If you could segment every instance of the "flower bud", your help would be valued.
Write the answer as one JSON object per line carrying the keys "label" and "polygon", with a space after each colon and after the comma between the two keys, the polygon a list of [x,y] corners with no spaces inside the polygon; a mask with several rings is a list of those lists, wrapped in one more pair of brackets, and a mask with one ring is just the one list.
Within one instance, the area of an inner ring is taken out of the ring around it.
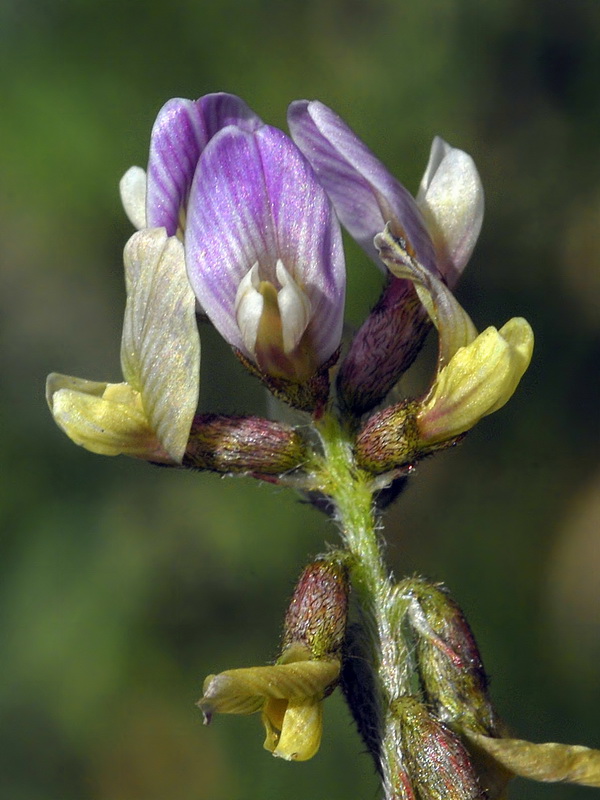
{"label": "flower bud", "polygon": [[441,722],[416,698],[405,696],[395,701],[392,708],[392,716],[388,723],[390,741],[395,741],[402,754],[406,772],[398,776],[392,776],[392,781],[396,777],[399,785],[395,797],[404,799],[417,797],[421,800],[483,800],[487,796],[480,785],[468,753],[458,736]]}
{"label": "flower bud", "polygon": [[397,588],[400,604],[406,604],[406,615],[416,637],[415,649],[419,674],[427,700],[440,719],[460,731],[467,729],[490,735],[497,735],[500,725],[488,694],[487,678],[473,634],[461,610],[445,589],[418,578],[404,580]]}
{"label": "flower bud", "polygon": [[261,711],[266,734],[264,747],[277,757],[300,761],[310,759],[319,749],[322,732],[322,700],[330,694],[339,682],[341,650],[345,632],[348,601],[348,580],[346,567],[336,555],[316,560],[304,570],[297,585],[285,619],[282,653],[275,665],[231,670],[208,676],[204,683],[204,694],[198,704],[208,724],[214,712],[244,714]]}
{"label": "flower bud", "polygon": [[257,417],[228,416],[213,414],[201,414],[194,418],[183,462],[184,466],[215,471],[223,474],[238,473],[252,473],[260,475],[278,475],[293,470],[302,464],[306,458],[306,447],[302,437],[292,428],[284,424]]}
{"label": "flower bud", "polygon": [[362,468],[374,474],[384,473],[412,463],[419,457],[419,436],[416,424],[416,413],[419,404],[412,401],[406,401],[385,409],[372,415],[357,436],[355,447],[357,464]]}
{"label": "flower bud", "polygon": [[282,646],[284,650],[295,645],[302,645],[308,648],[313,658],[340,657],[341,650],[345,635],[348,607],[348,570],[344,563],[335,557],[329,557],[314,561],[304,569],[297,584],[285,618]]}
{"label": "flower bud", "polygon": [[430,321],[412,285],[408,281],[390,276],[377,303],[353,339],[349,350],[340,367],[337,379],[338,396],[342,407],[356,416],[362,415],[380,403],[395,385],[400,377],[411,365],[418,354],[431,327]]}

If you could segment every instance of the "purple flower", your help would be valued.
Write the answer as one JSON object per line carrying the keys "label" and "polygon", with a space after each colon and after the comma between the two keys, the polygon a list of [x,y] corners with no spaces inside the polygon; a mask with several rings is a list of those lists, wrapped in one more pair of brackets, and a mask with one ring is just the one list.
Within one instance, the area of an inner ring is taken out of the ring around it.
{"label": "purple flower", "polygon": [[314,376],[339,347],[343,320],[345,272],[340,229],[330,201],[301,152],[285,134],[264,124],[241,99],[228,94],[212,94],[195,101],[173,99],[161,109],[152,131],[148,172],[133,166],[121,180],[121,194],[126,211],[136,227],[165,227],[169,235],[184,237],[189,278],[200,305],[220,333],[263,377],[302,383]]}
{"label": "purple flower", "polygon": [[263,124],[259,117],[237,96],[224,93],[207,94],[196,101],[177,98],[169,100],[160,110],[152,130],[147,174],[140,167],[132,167],[123,177],[120,184],[122,200],[127,214],[136,228],[165,227],[169,235],[174,235],[185,228],[186,206],[191,185],[198,161],[208,143],[222,128],[232,125],[252,132]]}
{"label": "purple flower", "polygon": [[200,156],[189,196],[185,244],[188,275],[199,302],[221,335],[266,375],[301,383],[309,379],[334,354],[340,343],[344,307],[345,271],[340,229],[329,200],[305,158],[289,138],[279,130],[266,125],[250,131],[234,126],[226,127],[214,136]]}
{"label": "purple flower", "polygon": [[416,198],[412,197],[337,114],[320,102],[302,100],[291,103],[288,113],[288,121],[292,137],[310,162],[331,199],[343,225],[377,264],[382,266],[372,239],[390,222],[395,233],[403,235],[418,261],[432,271],[439,270],[447,282],[454,283],[470,257],[481,227],[483,215],[483,191],[475,165],[468,154],[449,145],[438,136],[433,141],[429,161]]}
{"label": "purple flower", "polygon": [[[302,100],[290,104],[288,119],[293,139],[308,159],[332,201],[340,221],[380,268],[385,268],[372,241],[389,224],[394,236],[404,239],[408,253],[434,277],[442,277],[448,285],[454,286],[470,256],[480,230],[483,213],[483,192],[475,165],[468,154],[451,147],[437,136],[433,142],[429,161],[416,198],[412,197],[347,125],[330,109],[319,102]],[[388,273],[388,279],[378,303],[354,338],[338,373],[338,397],[346,409],[359,416],[381,402],[415,358],[430,326],[426,313],[409,282]]]}

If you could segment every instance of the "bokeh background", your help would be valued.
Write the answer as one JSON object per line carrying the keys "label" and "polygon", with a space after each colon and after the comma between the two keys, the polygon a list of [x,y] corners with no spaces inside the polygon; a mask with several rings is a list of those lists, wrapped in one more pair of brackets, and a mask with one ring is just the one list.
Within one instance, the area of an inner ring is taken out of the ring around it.
{"label": "bokeh background", "polygon": [[[306,764],[282,764],[263,752],[259,719],[222,717],[206,730],[194,705],[206,673],[265,662],[275,655],[285,604],[304,562],[338,539],[334,526],[290,493],[245,481],[163,470],[123,458],[101,458],[74,447],[52,422],[43,397],[45,375],[52,370],[100,380],[119,380],[118,352],[124,299],[121,252],[131,229],[120,207],[116,182],[131,164],[145,164],[151,123],[165,99],[223,90],[238,93],[269,122],[284,127],[286,105],[293,99],[318,97],[341,113],[410,189],[416,190],[435,133],[474,155],[486,189],[486,217],[481,239],[458,294],[481,328],[523,314],[537,331],[534,364],[508,407],[481,424],[460,447],[422,465],[407,492],[386,516],[388,561],[398,576],[417,572],[446,582],[465,609],[478,636],[499,710],[519,735],[537,740],[561,740],[600,746],[600,490],[598,384],[600,346],[599,169],[600,4],[595,0],[243,0],[172,0],[168,3],[76,0],[1,0],[0,53],[1,464],[0,505],[2,532],[1,584],[0,795],[13,800],[212,800],[376,798],[378,784],[340,696],[327,701],[323,749]],[[208,331],[204,336],[202,409],[244,412],[264,410],[263,390],[238,368],[224,344]],[[380,275],[349,242],[349,322],[359,323],[378,294]],[[593,790],[515,783],[514,796],[565,800],[598,796]],[[431,359],[412,378],[426,384]]]}

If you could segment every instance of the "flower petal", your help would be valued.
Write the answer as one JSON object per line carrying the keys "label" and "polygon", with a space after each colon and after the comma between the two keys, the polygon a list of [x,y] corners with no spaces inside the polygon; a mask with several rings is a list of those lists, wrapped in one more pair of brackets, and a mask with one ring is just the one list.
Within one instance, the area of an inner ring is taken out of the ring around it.
{"label": "flower petal", "polygon": [[420,434],[426,444],[449,440],[472,428],[482,418],[503,406],[513,394],[530,361],[533,348],[533,333],[528,323],[522,318],[514,318],[499,331],[492,327],[488,328],[469,345],[458,350],[449,363],[439,373],[417,417]]}
{"label": "flower petal", "polygon": [[423,214],[436,248],[440,270],[451,287],[455,285],[472,252],[480,232],[484,214],[484,199],[483,188],[473,160],[467,153],[452,147],[439,137],[435,137],[432,145],[429,162],[417,196],[417,203]]}
{"label": "flower petal", "polygon": [[121,352],[123,375],[133,388],[140,393],[144,409],[152,428],[171,457],[179,463],[183,457],[198,400],[199,382],[200,344],[195,317],[195,297],[187,279],[183,247],[180,241],[174,237],[168,238],[164,229],[146,229],[133,235],[125,247],[124,256],[128,297],[125,314]]}
{"label": "flower petal", "polygon": [[148,167],[147,227],[165,227],[169,235],[175,235],[179,227],[181,210],[186,201],[200,154],[211,138],[223,127],[234,125],[246,130],[256,130],[263,122],[238,96],[222,93],[207,95],[195,101],[176,98],[169,101],[162,107],[153,126]]}
{"label": "flower petal", "polygon": [[469,739],[491,756],[504,767],[516,775],[538,781],[571,783],[600,788],[600,751],[582,746],[568,745],[557,743],[532,743],[524,740],[501,738],[493,738],[467,731]]}
{"label": "flower petal", "polygon": [[147,181],[145,172],[141,167],[133,166],[122,176],[119,186],[121,199],[125,212],[135,228],[139,230],[146,227],[146,189]]}
{"label": "flower petal", "polygon": [[412,196],[390,173],[348,126],[328,107],[317,101],[302,100],[291,103],[288,113],[288,123],[293,139],[308,159],[332,201],[342,223],[376,264],[380,264],[377,251],[373,244],[373,238],[392,218],[398,222],[421,263],[430,269],[436,271],[434,249],[420,212]]}
{"label": "flower petal", "polygon": [[122,454],[166,463],[170,461],[149,423],[141,403],[140,395],[126,383],[116,384],[100,383],[54,373],[48,376],[46,393],[49,407],[57,424],[75,443],[94,453],[111,456]]}
{"label": "flower petal", "polygon": [[336,679],[339,673],[340,665],[339,660],[313,661],[309,660],[272,666],[254,667],[229,670],[206,678],[204,685],[204,694],[198,704],[205,713],[210,714],[214,712],[248,714],[259,709],[266,699],[285,700],[298,700],[310,697],[322,698],[325,691]]}
{"label": "flower petal", "polygon": [[311,302],[311,319],[307,331],[320,364],[339,346],[342,325],[345,272],[340,231],[328,199],[301,153],[283,133],[267,125],[252,134],[228,127],[212,139],[203,154],[191,189],[186,234],[186,255],[190,280],[198,298],[214,325],[228,342],[252,359],[239,329],[235,309],[238,287],[249,270],[258,262],[262,280],[278,284],[277,266],[278,260]]}
{"label": "flower petal", "polygon": [[477,331],[468,315],[445,284],[423,266],[407,252],[405,243],[392,235],[390,227],[386,225],[386,229],[375,237],[375,245],[379,250],[381,259],[396,277],[410,279],[414,284],[417,292],[439,334],[439,360],[441,365],[447,364],[457,351],[471,342],[477,337]]}
{"label": "flower petal", "polygon": [[289,701],[284,716],[280,734],[275,747],[266,746],[275,756],[290,761],[304,761],[313,757],[319,749],[322,735],[322,702],[320,698],[304,698],[306,699]]}

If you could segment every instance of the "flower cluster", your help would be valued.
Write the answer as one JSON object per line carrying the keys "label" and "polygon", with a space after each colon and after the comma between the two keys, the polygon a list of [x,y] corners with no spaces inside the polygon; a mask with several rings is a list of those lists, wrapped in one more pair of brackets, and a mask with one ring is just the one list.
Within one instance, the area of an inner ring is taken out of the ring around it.
{"label": "flower cluster", "polygon": [[[125,454],[159,464],[250,476],[291,485],[338,520],[346,550],[321,557],[303,571],[286,616],[280,656],[273,665],[228,670],[207,677],[199,705],[208,723],[214,713],[261,714],[267,750],[289,761],[309,760],[320,748],[323,701],[340,683],[366,745],[374,757],[388,798],[497,798],[512,775],[600,786],[600,752],[557,744],[538,745],[507,738],[488,697],[487,682],[475,641],[460,609],[442,588],[416,578],[394,585],[381,562],[374,495],[388,487],[390,496],[419,459],[458,441],[485,416],[501,408],[514,393],[532,358],[533,332],[523,318],[479,332],[452,292],[475,247],[483,219],[483,190],[471,156],[436,137],[417,196],[412,196],[335,113],[319,102],[296,101],[288,109],[289,136],[263,122],[241,99],[223,92],[192,100],[172,99],[160,111],[152,131],[147,171],[133,166],[120,181],[124,211],[137,229],[123,250],[127,298],[121,346],[122,382],[106,384],[52,373],[47,380],[47,400],[55,421],[75,443],[101,455]],[[298,427],[254,416],[228,416],[198,407],[200,376],[199,317],[207,318],[251,374],[260,379],[273,394],[304,414]],[[344,227],[384,275],[381,296],[351,341],[342,343],[346,278],[340,226]],[[440,343],[436,373],[423,396],[396,401],[394,389],[434,327]],[[350,583],[355,591],[354,620],[347,626]]]}
{"label": "flower cluster", "polygon": [[[204,313],[248,369],[287,403],[318,418],[333,404],[356,430],[356,462],[374,475],[395,471],[458,439],[482,417],[501,407],[512,395],[531,358],[533,334],[524,319],[512,319],[502,329],[488,328],[480,336],[450,291],[471,256],[483,219],[483,190],[472,158],[436,137],[419,191],[414,199],[335,113],[319,102],[292,102],[288,117],[291,137],[263,122],[241,99],[224,93],[205,96],[196,101],[173,99],[160,110],[152,131],[147,171],[133,166],[121,179],[122,202],[137,232],[125,248],[127,301],[121,355],[124,383],[104,384],[58,375],[50,376],[46,395],[55,420],[75,442],[99,454],[124,453],[151,461],[270,476],[303,467],[307,453],[296,431],[279,423],[249,418],[224,419],[197,412],[200,346],[194,312]],[[340,224],[344,226],[386,276],[381,298],[340,359],[346,278]],[[383,401],[413,360],[431,324],[437,328],[440,344],[439,371],[426,395],[363,417]],[[261,459],[254,458],[258,440],[262,442]],[[330,382],[334,366],[337,377],[334,389]],[[219,458],[226,440],[227,459]]]}

